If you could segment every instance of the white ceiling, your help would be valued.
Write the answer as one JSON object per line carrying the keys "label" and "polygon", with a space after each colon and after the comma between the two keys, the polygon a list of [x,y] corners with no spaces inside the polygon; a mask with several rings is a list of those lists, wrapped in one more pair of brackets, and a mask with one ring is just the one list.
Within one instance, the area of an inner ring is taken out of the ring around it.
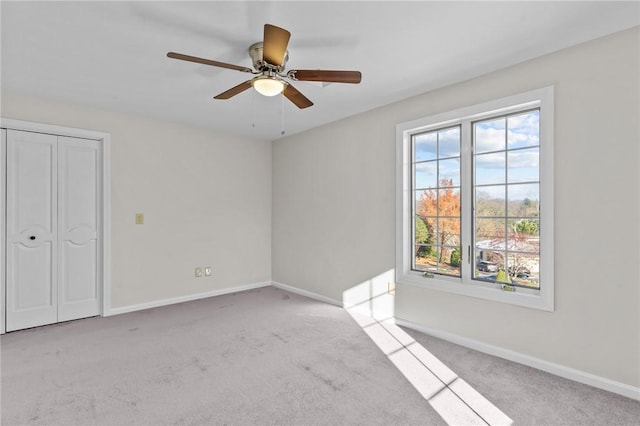
{"label": "white ceiling", "polygon": [[[11,2],[1,1],[1,90],[82,104],[105,109],[207,127],[224,132],[272,140],[281,136],[282,120],[288,135],[479,75],[640,24],[640,2],[558,2],[359,2],[266,1],[262,2]],[[166,52],[173,51],[251,67],[247,49],[253,43],[262,40],[263,25],[268,22],[291,31],[287,69],[354,69],[363,72],[362,84],[332,84],[325,86],[300,81],[294,85],[316,104],[302,111],[282,97],[264,98],[250,89],[227,101],[213,100],[213,96],[247,79],[245,73],[166,58]]]}

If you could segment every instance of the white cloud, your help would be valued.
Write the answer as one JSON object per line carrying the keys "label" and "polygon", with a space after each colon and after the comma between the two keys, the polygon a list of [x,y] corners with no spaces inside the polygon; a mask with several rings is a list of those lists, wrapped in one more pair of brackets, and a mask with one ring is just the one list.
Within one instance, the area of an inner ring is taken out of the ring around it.
{"label": "white cloud", "polygon": [[509,116],[508,119],[508,126],[510,130],[523,130],[529,132],[535,131],[536,133],[539,126],[539,111],[535,110],[524,114]]}
{"label": "white cloud", "polygon": [[508,117],[508,144],[510,148],[539,145],[539,111],[536,110],[523,114],[511,116]]}
{"label": "white cloud", "polygon": [[536,149],[526,150],[510,151],[508,154],[508,161],[510,172],[512,168],[539,168],[539,155],[537,147]]}
{"label": "white cloud", "polygon": [[475,153],[482,152],[505,150],[505,130],[503,129],[490,128],[484,127],[484,123],[476,125],[475,134]]}
{"label": "white cloud", "polygon": [[475,158],[475,167],[477,170],[482,169],[505,169],[505,152],[498,152],[496,153],[477,155]]}

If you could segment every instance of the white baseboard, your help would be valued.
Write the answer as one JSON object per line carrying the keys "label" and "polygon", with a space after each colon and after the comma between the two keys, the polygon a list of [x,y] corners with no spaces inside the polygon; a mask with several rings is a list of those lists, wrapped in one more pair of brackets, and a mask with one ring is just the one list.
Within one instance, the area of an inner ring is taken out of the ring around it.
{"label": "white baseboard", "polygon": [[270,286],[272,282],[262,282],[260,283],[256,283],[206,292],[193,294],[166,299],[159,300],[109,309],[108,311],[103,313],[104,317],[115,315],[138,311],[158,307],[179,303],[207,298],[217,296],[244,291],[263,287]]}
{"label": "white baseboard", "polygon": [[496,346],[447,332],[430,328],[414,322],[398,318],[394,320],[397,325],[406,327],[431,336],[456,344],[485,353],[535,368],[555,375],[621,395],[636,400],[640,400],[640,388],[629,385],[575,369]]}
{"label": "white baseboard", "polygon": [[343,302],[315,293],[305,290],[301,289],[278,282],[272,281],[271,285],[277,288],[307,297],[323,302],[334,305],[339,307],[343,307]]}

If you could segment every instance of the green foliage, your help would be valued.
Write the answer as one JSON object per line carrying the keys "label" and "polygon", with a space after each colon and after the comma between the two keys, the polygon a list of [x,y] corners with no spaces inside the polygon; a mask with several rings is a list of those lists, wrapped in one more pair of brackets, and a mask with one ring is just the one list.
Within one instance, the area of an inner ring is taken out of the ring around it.
{"label": "green foliage", "polygon": [[433,233],[431,227],[426,223],[419,217],[415,217],[415,244],[425,244],[428,246],[421,246],[417,247],[417,255],[420,257],[429,257],[433,255]]}
{"label": "green foliage", "polygon": [[419,217],[415,217],[415,244],[422,244],[426,243],[429,235],[427,227],[424,221]]}
{"label": "green foliage", "polygon": [[461,253],[459,248],[455,248],[452,252],[450,256],[450,265],[454,267],[459,267],[461,264]]}
{"label": "green foliage", "polygon": [[539,234],[538,224],[537,222],[526,220],[528,219],[523,219],[516,223],[515,228],[517,232],[526,234],[535,235]]}
{"label": "green foliage", "polygon": [[432,246],[420,246],[417,253],[419,257],[432,257],[435,255],[434,250]]}

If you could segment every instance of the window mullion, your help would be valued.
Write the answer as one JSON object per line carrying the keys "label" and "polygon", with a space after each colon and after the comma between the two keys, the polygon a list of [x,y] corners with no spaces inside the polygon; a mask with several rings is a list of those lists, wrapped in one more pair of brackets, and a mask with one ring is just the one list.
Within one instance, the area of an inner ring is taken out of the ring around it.
{"label": "window mullion", "polygon": [[463,283],[471,283],[472,270],[474,263],[474,253],[472,240],[473,226],[473,200],[472,171],[472,132],[471,123],[468,119],[461,122],[461,229],[461,252],[462,256],[461,275]]}

